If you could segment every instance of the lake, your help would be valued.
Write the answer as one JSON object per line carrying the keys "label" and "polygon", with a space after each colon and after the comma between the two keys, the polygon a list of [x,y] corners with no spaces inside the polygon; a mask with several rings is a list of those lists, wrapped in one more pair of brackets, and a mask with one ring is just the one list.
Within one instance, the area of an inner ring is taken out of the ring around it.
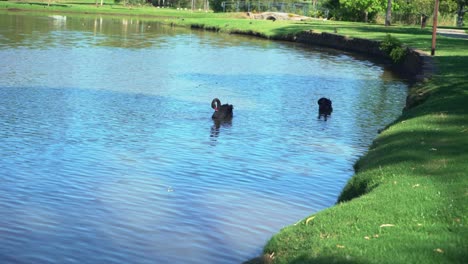
{"label": "lake", "polygon": [[[164,26],[152,21],[92,16],[28,15],[18,13],[4,14],[0,15],[0,243],[0,259],[5,263],[239,263],[258,255],[269,238],[282,228],[334,204],[343,187],[352,175],[354,162],[364,154],[380,129],[397,118],[404,107],[408,85],[378,63],[344,52],[283,42]],[[217,123],[212,120],[211,100],[215,97],[234,106],[234,118],[229,122]],[[319,118],[317,101],[321,96],[333,100],[333,113],[327,119]]]}

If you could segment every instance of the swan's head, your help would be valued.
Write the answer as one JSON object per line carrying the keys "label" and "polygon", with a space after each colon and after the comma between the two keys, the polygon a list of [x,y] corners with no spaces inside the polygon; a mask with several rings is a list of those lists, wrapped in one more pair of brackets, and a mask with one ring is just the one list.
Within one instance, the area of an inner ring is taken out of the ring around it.
{"label": "swan's head", "polygon": [[326,98],[322,98],[324,97],[320,98],[318,101],[318,104],[321,106],[331,106],[332,102],[330,99]]}
{"label": "swan's head", "polygon": [[215,111],[219,111],[218,110],[221,105],[221,103],[219,99],[218,98],[214,98],[211,103],[211,106]]}

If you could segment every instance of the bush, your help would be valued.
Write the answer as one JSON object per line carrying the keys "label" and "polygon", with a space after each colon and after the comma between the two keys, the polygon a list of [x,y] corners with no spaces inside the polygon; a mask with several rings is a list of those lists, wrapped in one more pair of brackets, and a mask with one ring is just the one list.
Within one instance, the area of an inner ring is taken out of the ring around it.
{"label": "bush", "polygon": [[224,0],[209,0],[210,8],[215,12],[223,12],[223,8],[222,3]]}
{"label": "bush", "polygon": [[401,41],[394,37],[389,34],[387,34],[385,38],[381,43],[380,46],[380,50],[384,51],[387,55],[388,54],[394,63],[400,63],[405,57],[407,52],[407,48],[403,46]]}
{"label": "bush", "polygon": [[396,47],[390,52],[390,56],[392,60],[394,63],[398,63],[402,62],[404,58],[405,58],[407,53],[407,49],[404,47]]}

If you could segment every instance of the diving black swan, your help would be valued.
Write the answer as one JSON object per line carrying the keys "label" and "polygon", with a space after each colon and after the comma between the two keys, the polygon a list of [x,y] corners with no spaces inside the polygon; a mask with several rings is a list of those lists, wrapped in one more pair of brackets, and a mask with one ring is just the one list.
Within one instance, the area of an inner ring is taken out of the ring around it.
{"label": "diving black swan", "polygon": [[332,106],[332,102],[330,99],[321,97],[318,101],[319,109],[319,115],[330,115],[333,110]]}
{"label": "diving black swan", "polygon": [[219,99],[218,98],[214,98],[212,101],[211,106],[215,111],[212,116],[212,119],[221,120],[225,119],[229,119],[233,117],[233,106],[228,104],[221,105],[221,103]]}

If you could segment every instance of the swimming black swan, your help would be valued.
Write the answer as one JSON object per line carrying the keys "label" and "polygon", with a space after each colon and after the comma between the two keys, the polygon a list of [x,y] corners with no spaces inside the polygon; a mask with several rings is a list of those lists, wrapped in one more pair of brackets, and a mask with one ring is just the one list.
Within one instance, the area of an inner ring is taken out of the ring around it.
{"label": "swimming black swan", "polygon": [[233,117],[233,106],[228,104],[221,105],[221,103],[219,99],[218,98],[214,98],[212,101],[211,106],[215,111],[212,116],[212,119],[220,120],[225,119],[229,119]]}
{"label": "swimming black swan", "polygon": [[319,110],[319,115],[330,115],[333,110],[332,106],[332,102],[330,99],[326,98],[321,98],[318,100]]}

